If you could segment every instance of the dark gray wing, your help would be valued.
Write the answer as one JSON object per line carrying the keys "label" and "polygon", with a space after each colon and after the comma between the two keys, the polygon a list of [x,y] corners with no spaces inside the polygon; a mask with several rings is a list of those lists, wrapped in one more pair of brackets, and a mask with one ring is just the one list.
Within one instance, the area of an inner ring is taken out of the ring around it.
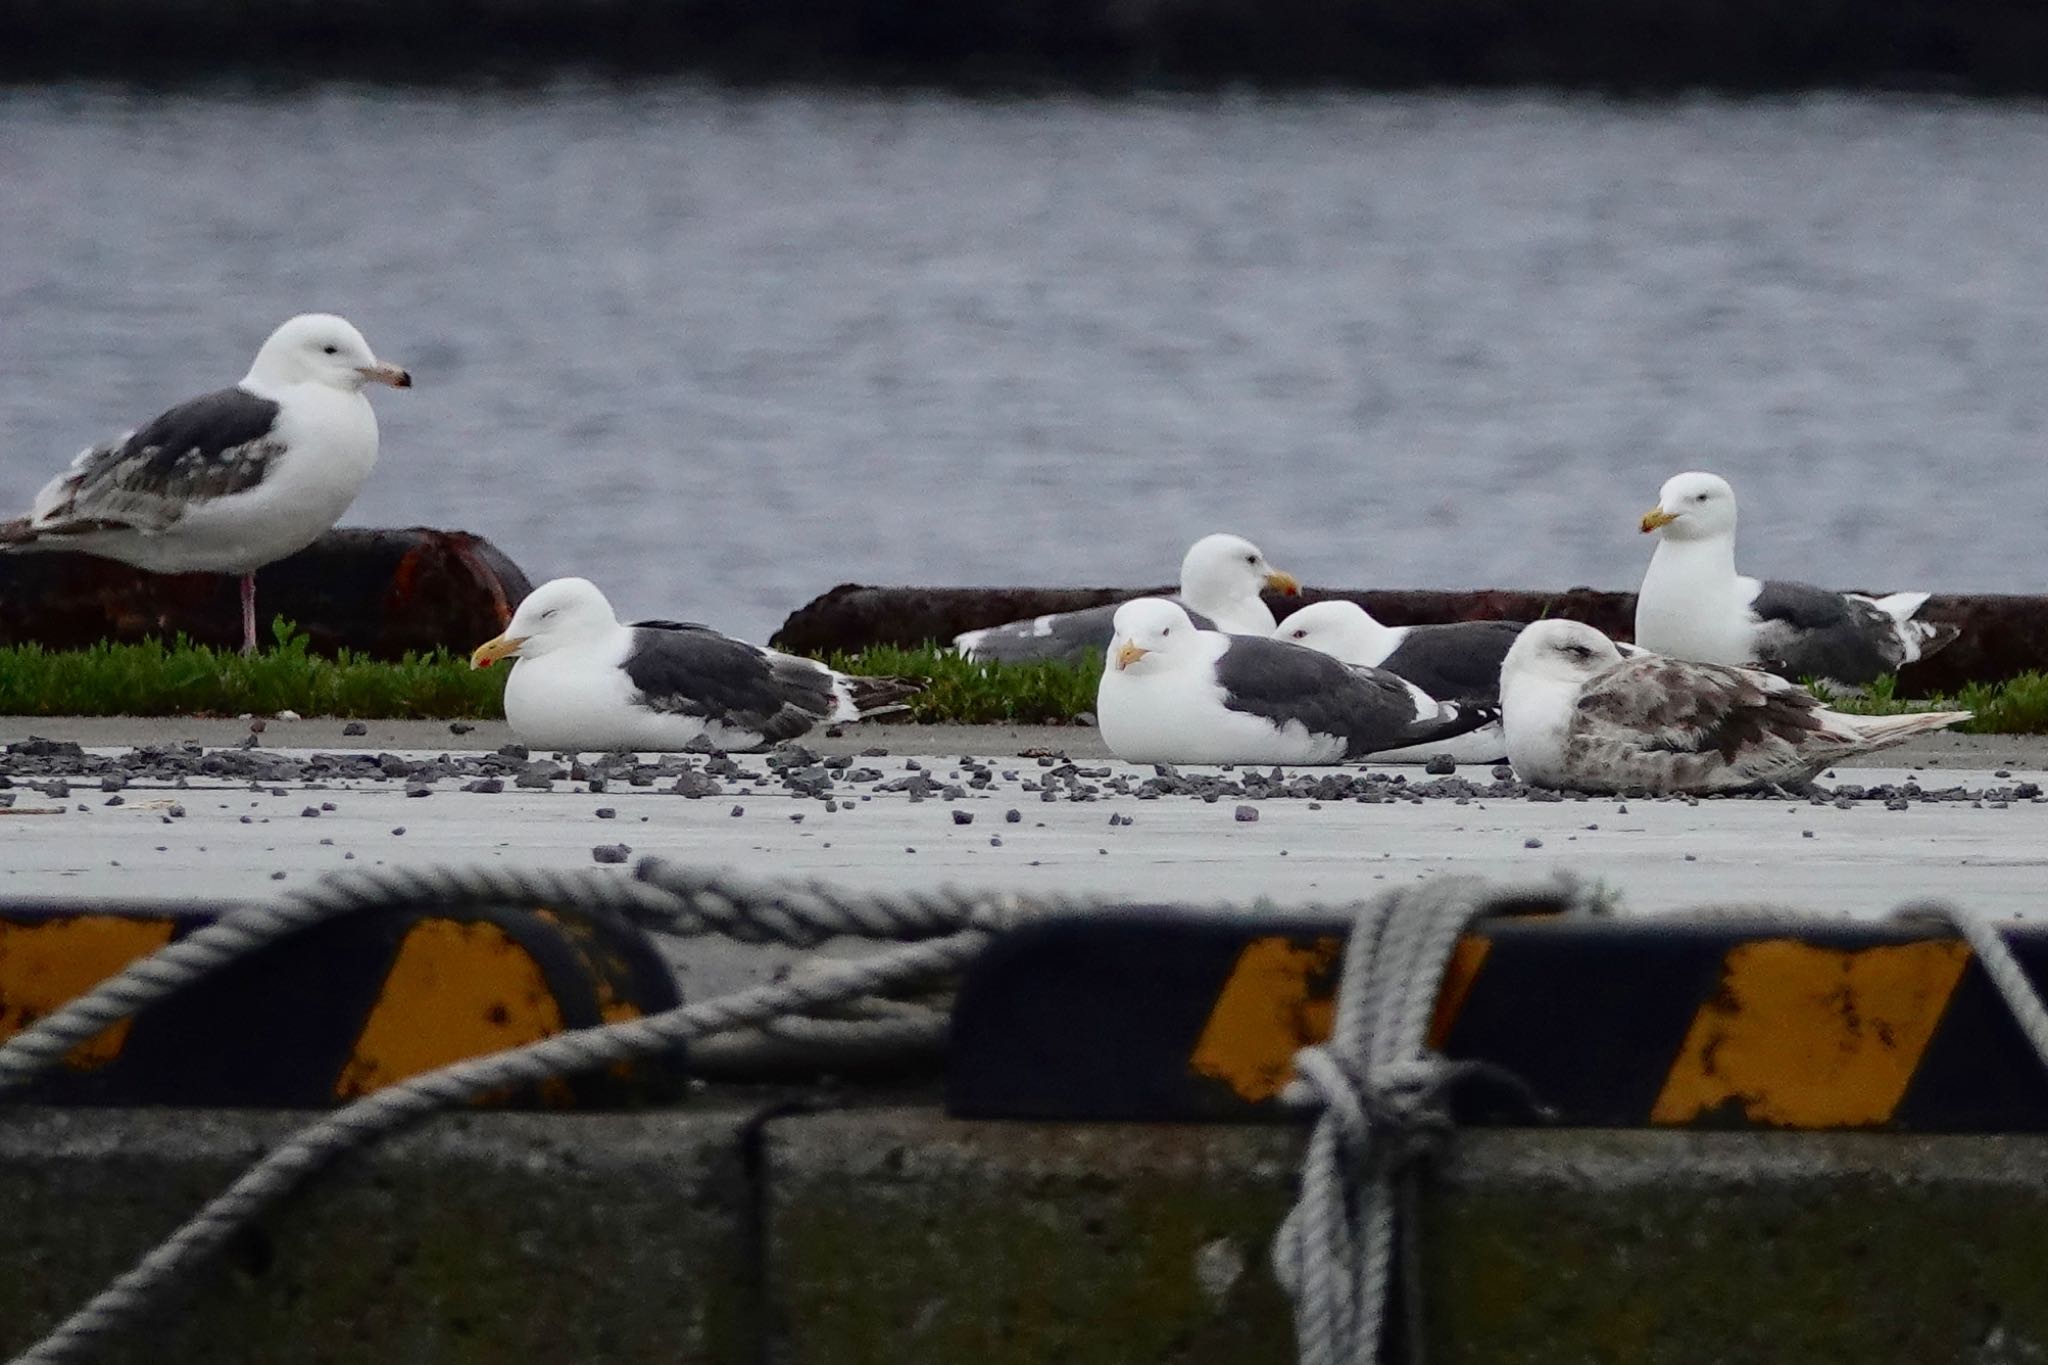
{"label": "dark gray wing", "polygon": [[770,653],[700,625],[644,621],[633,626],[633,644],[622,666],[639,695],[638,702],[655,711],[702,718],[760,734],[768,742],[798,737],[832,714],[836,704],[830,671],[813,662]]}
{"label": "dark gray wing", "polygon": [[1445,706],[1440,717],[1418,720],[1414,697],[1402,680],[1382,669],[1347,665],[1325,654],[1283,641],[1253,636],[1234,636],[1214,666],[1227,709],[1261,717],[1280,727],[1297,720],[1311,733],[1343,737],[1348,757],[1441,739],[1477,728],[1498,717],[1486,708]]}
{"label": "dark gray wing", "polygon": [[174,406],[128,437],[85,452],[40,498],[35,533],[64,535],[121,526],[156,532],[176,523],[190,504],[241,492],[259,483],[284,446],[273,430],[280,405],[240,388],[229,388]]}
{"label": "dark gray wing", "polygon": [[1399,644],[1378,666],[1408,680],[1438,700],[1469,700],[1497,704],[1502,662],[1525,623],[1499,620],[1411,626]]}
{"label": "dark gray wing", "polygon": [[[1070,612],[1050,614],[968,632],[955,637],[955,645],[965,656],[977,661],[1026,662],[1053,660],[1084,662],[1100,657],[1112,641],[1114,615],[1121,603],[1112,603]],[[1189,613],[1197,629],[1214,629],[1212,620],[1198,613]]]}
{"label": "dark gray wing", "polygon": [[1906,660],[1906,650],[1893,619],[1869,600],[1801,583],[1767,579],[1750,607],[1759,622],[1757,664],[1789,678],[1821,678],[1859,686],[1898,669]]}

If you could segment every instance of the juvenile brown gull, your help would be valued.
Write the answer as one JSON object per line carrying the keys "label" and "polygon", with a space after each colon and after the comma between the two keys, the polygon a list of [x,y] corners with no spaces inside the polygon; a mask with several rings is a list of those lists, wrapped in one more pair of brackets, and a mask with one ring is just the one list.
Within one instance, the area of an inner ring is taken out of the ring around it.
{"label": "juvenile brown gull", "polygon": [[1181,605],[1159,598],[1141,598],[1118,606],[1097,702],[1097,723],[1104,742],[1117,757],[1130,762],[1328,764],[1462,734],[1494,719],[1492,710],[1437,701],[1389,672],[1347,665],[1322,654],[1263,636],[1235,635],[1197,628]]}
{"label": "juvenile brown gull", "polygon": [[1758,666],[1791,678],[1816,678],[1854,689],[1937,651],[1958,636],[1956,626],[1912,619],[1930,594],[1908,591],[1876,599],[1797,583],[1738,575],[1733,554],[1738,509],[1731,485],[1712,473],[1688,472],[1674,476],[1662,486],[1659,503],[1640,519],[1643,533],[1661,532],[1661,538],[1638,594],[1635,623],[1636,643],[1646,650],[1700,662]]}
{"label": "juvenile brown gull", "polygon": [[1524,629],[1504,661],[1501,686],[1502,718],[1510,761],[1519,777],[1535,786],[1592,792],[1707,793],[1803,785],[1832,763],[1969,719],[1967,710],[1858,717],[1829,710],[1802,687],[1769,673],[1640,653],[1625,659],[1606,635],[1581,623],[1552,619]]}
{"label": "juvenile brown gull", "polygon": [[504,692],[505,717],[519,738],[537,748],[566,752],[679,750],[701,736],[721,749],[751,749],[800,736],[815,726],[905,709],[901,700],[923,686],[908,679],[847,676],[814,661],[761,648],[695,624],[659,621],[621,625],[605,595],[586,579],[571,577],[545,582],[522,601],[503,633],[473,650],[473,668],[516,658]]}
{"label": "juvenile brown gull", "polygon": [[[1213,534],[1196,541],[1183,558],[1177,598],[1201,627],[1230,633],[1266,635],[1274,628],[1274,618],[1259,594],[1269,588],[1292,596],[1301,589],[1294,575],[1273,568],[1256,545],[1236,535]],[[1117,603],[1054,614],[961,633],[953,641],[955,648],[969,660],[1014,662],[1056,659],[1075,661],[1096,657],[1109,642]]]}

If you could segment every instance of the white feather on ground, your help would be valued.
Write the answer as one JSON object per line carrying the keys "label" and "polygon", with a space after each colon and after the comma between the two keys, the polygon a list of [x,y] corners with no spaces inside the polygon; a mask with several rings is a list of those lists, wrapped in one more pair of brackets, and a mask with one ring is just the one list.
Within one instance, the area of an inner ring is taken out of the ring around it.
{"label": "white feather on ground", "polygon": [[1641,654],[1625,659],[1606,635],[1581,623],[1553,619],[1525,628],[1503,663],[1501,694],[1508,754],[1518,776],[1535,786],[1593,792],[1708,793],[1805,785],[1826,766],[1970,718],[1970,712],[1927,712],[1878,717],[1853,716],[1829,710],[1802,687],[1768,673]]}
{"label": "white feather on ground", "polygon": [[900,702],[923,685],[908,679],[846,676],[814,661],[741,642],[699,625],[662,621],[621,624],[604,594],[584,578],[561,578],[542,585],[523,600],[502,635],[477,647],[471,665],[482,668],[507,657],[517,660],[505,688],[505,713],[512,730],[533,747],[564,752],[680,750],[701,738],[722,749],[750,749],[799,736],[821,723],[847,722],[904,708]]}

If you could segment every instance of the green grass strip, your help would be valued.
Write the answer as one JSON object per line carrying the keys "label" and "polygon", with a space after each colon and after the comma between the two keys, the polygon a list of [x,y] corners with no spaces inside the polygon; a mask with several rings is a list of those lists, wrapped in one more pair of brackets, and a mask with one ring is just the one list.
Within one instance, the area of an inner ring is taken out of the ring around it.
{"label": "green grass strip", "polygon": [[[0,649],[0,714],[42,716],[299,714],[343,718],[494,719],[502,716],[502,691],[509,667],[472,671],[465,657],[441,651],[388,663],[345,651],[333,658],[310,653],[305,636],[281,619],[273,627],[276,645],[255,657],[188,643],[99,644],[81,651],[50,651],[34,644]],[[936,648],[874,647],[854,655],[834,654],[826,662],[849,673],[927,679],[926,691],[910,699],[909,719],[932,724],[1066,723],[1093,709],[1102,663],[974,664]],[[2048,734],[2048,674],[2035,672],[2000,683],[1971,685],[1952,695],[1909,701],[1898,697],[1895,678],[1880,679],[1862,697],[1836,697],[1817,685],[1814,692],[1836,709],[1859,714],[1890,714],[1921,709],[1968,709],[1977,717],[1958,729],[1979,734]]]}
{"label": "green grass strip", "polygon": [[471,670],[466,659],[441,651],[388,663],[345,651],[332,658],[309,653],[306,637],[281,619],[274,625],[275,647],[251,657],[186,642],[102,643],[80,651],[52,651],[33,644],[0,649],[0,714],[50,716],[270,715],[288,709],[306,717],[448,719],[501,718],[505,669]]}
{"label": "green grass strip", "polygon": [[1103,662],[1098,657],[1081,666],[1052,662],[1022,664],[974,663],[930,646],[918,649],[874,647],[853,655],[833,654],[826,662],[844,672],[863,675],[904,676],[928,680],[925,691],[908,699],[910,718],[918,722],[960,724],[1053,724],[1069,722],[1084,712],[1092,713]]}
{"label": "green grass strip", "polygon": [[1986,734],[2048,734],[2048,673],[2029,672],[1998,683],[1971,683],[1955,693],[1911,700],[1898,697],[1896,677],[1879,678],[1863,696],[1835,696],[1827,687],[1808,681],[1809,690],[1831,707],[1850,714],[1885,715],[1927,710],[1970,710],[1975,718],[1954,728],[1961,733]]}
{"label": "green grass strip", "polygon": [[[441,651],[392,663],[344,651],[332,658],[311,653],[305,635],[281,619],[272,627],[276,645],[255,656],[178,641],[96,645],[79,651],[52,651],[33,644],[0,649],[0,715],[63,716],[271,715],[281,711],[340,718],[493,719],[502,717],[502,694],[509,667],[472,671],[466,658]],[[1084,667],[1047,663],[1025,665],[973,664],[933,649],[878,648],[830,661],[848,672],[928,678],[928,690],[912,699],[912,720],[948,723],[1061,723],[1092,709],[1100,663]]]}

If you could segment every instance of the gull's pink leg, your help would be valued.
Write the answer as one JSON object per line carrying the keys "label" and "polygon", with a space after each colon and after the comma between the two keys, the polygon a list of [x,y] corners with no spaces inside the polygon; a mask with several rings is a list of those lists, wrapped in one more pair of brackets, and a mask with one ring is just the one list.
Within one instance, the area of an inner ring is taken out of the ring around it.
{"label": "gull's pink leg", "polygon": [[257,651],[257,641],[255,607],[255,576],[253,572],[242,575],[240,583],[240,591],[244,642],[242,651],[243,655],[254,655]]}

